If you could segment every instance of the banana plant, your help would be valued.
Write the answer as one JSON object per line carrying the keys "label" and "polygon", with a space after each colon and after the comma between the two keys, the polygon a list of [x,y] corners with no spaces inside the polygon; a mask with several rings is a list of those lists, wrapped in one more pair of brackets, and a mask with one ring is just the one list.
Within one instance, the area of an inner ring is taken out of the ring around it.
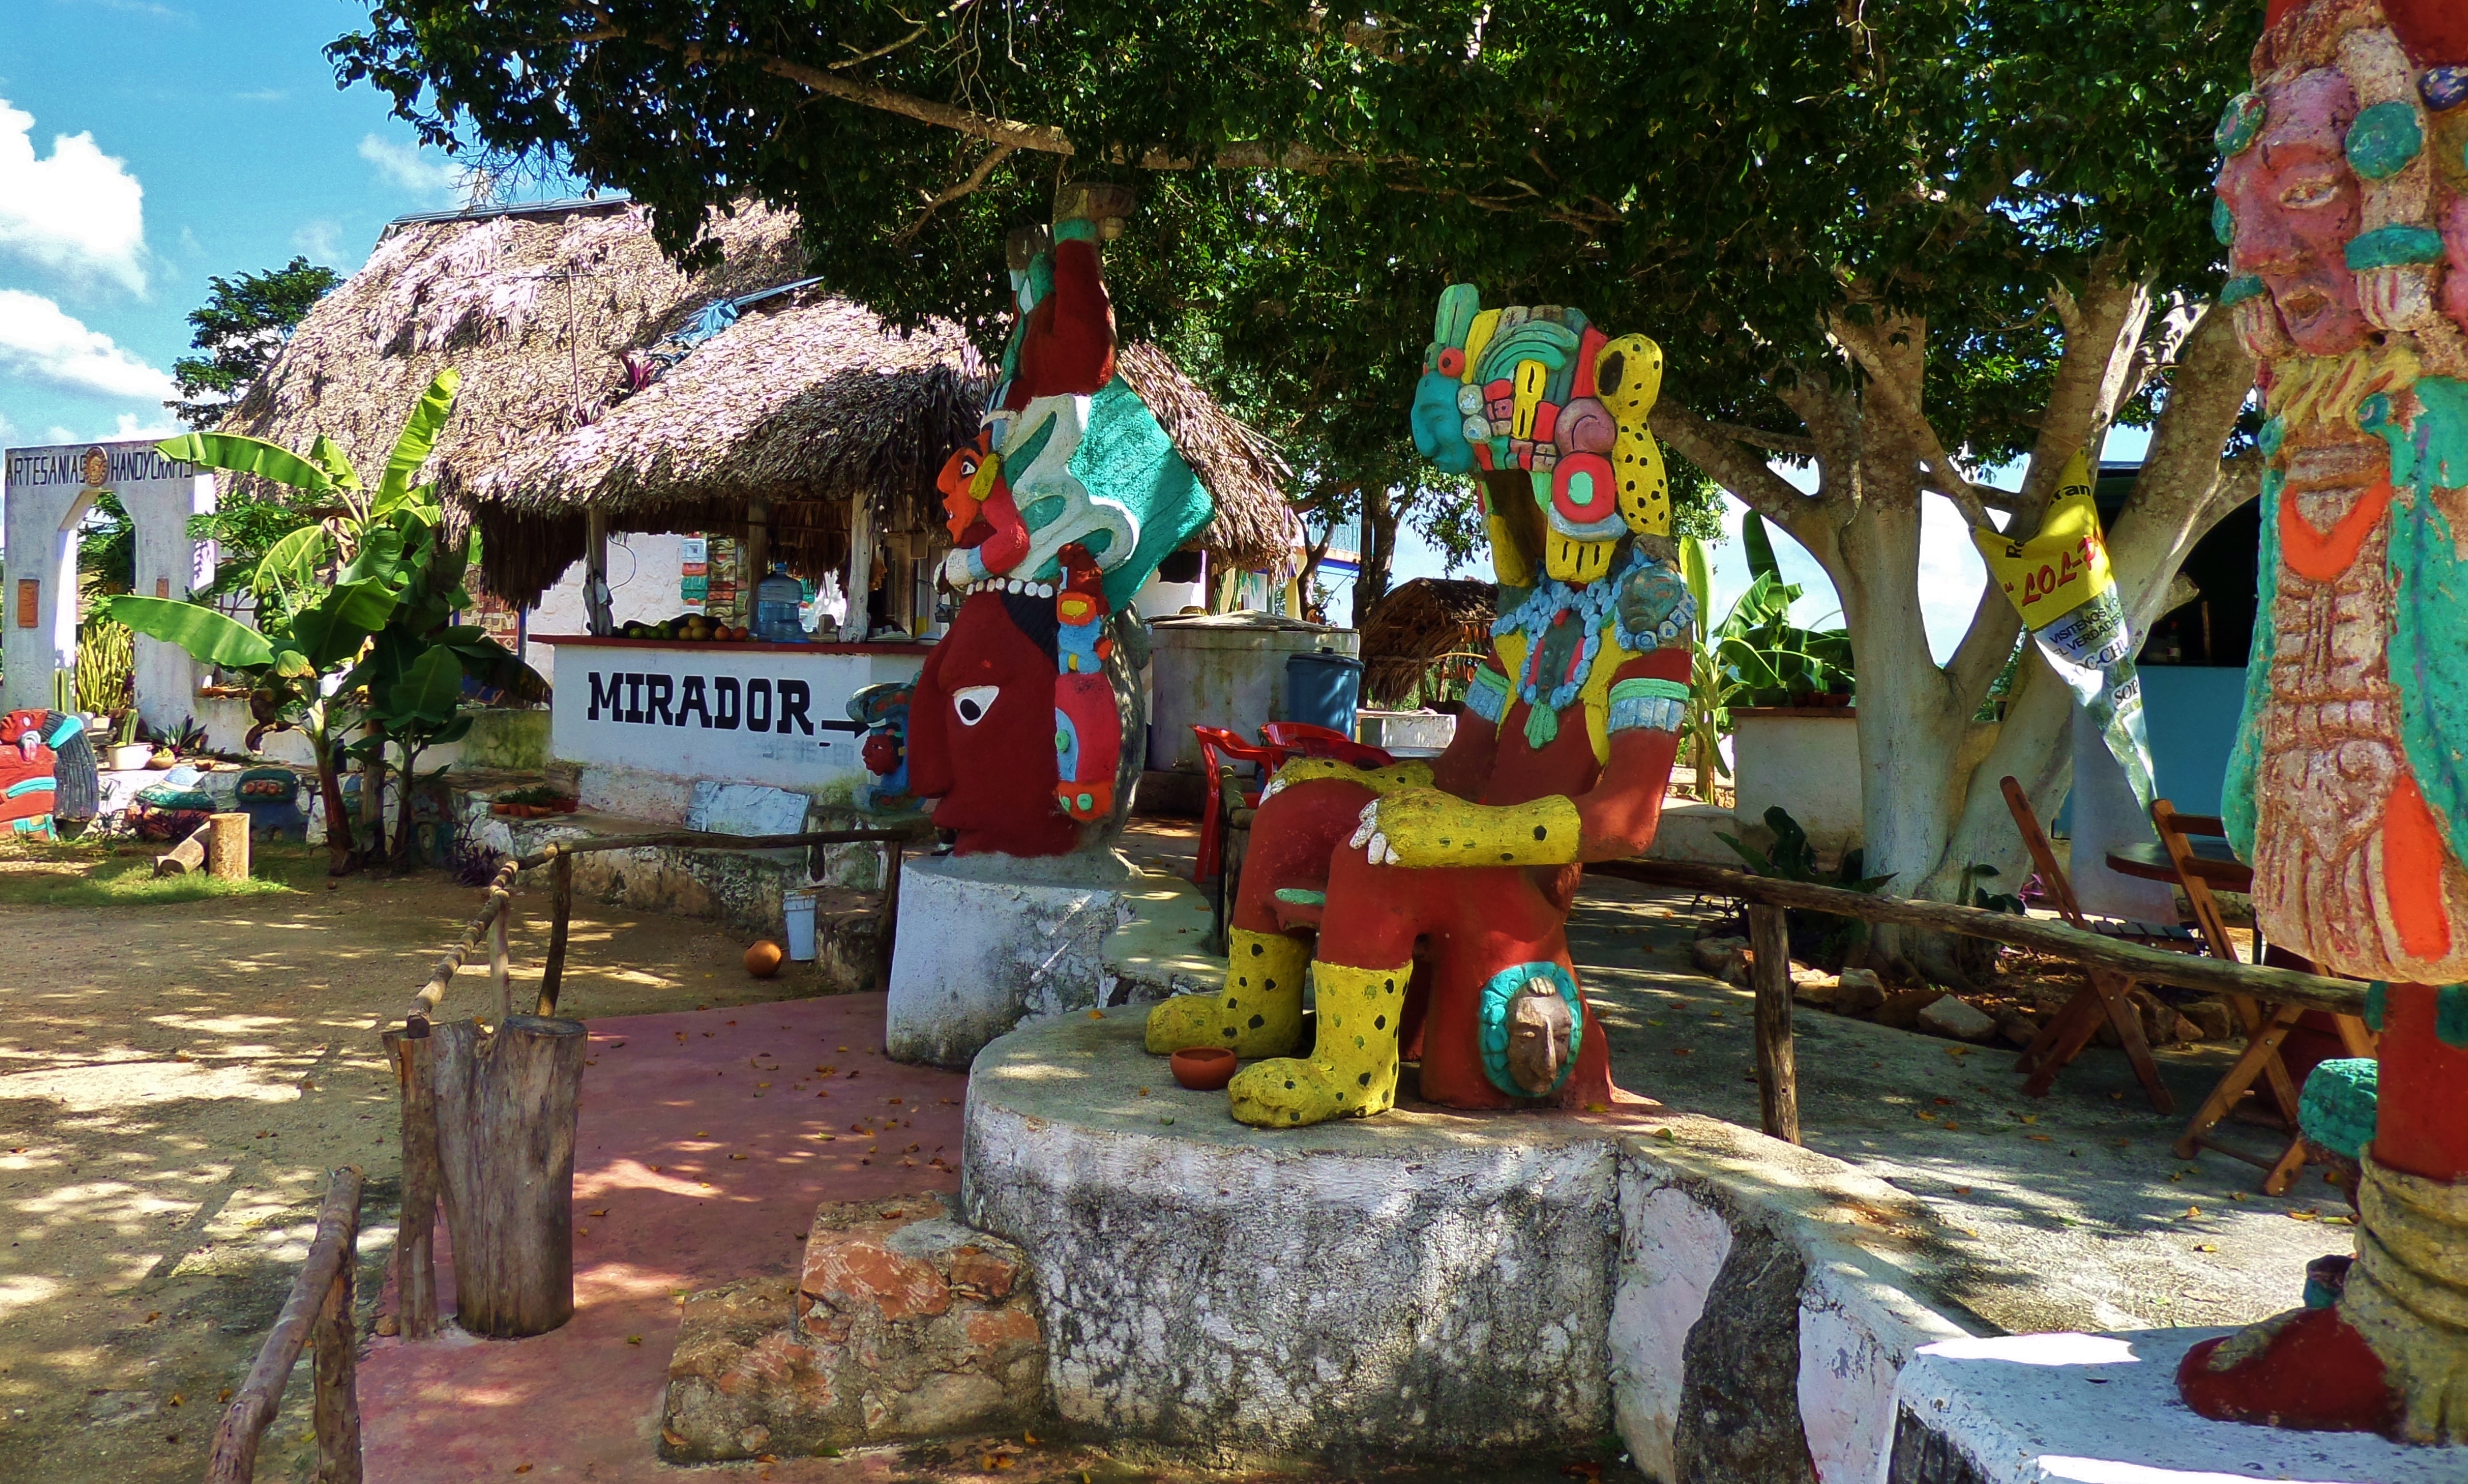
{"label": "banana plant", "polygon": [[[361,857],[345,821],[339,776],[353,727],[374,722],[377,747],[360,749],[369,814],[382,850],[382,746],[400,723],[411,759],[452,736],[466,673],[502,686],[529,674],[516,658],[475,628],[452,623],[454,609],[470,605],[463,581],[469,559],[468,537],[449,537],[434,484],[413,484],[454,408],[460,377],[448,369],[439,374],[415,404],[373,489],[331,440],[319,434],[305,455],[243,434],[189,433],[157,445],[167,458],[260,477],[291,491],[292,508],[309,521],[269,542],[245,581],[258,605],[254,629],[203,604],[125,596],[112,600],[111,616],[135,630],[169,642],[247,682],[253,720],[248,745],[278,729],[302,731],[316,759],[335,875],[348,873]],[[408,847],[411,798],[403,788],[400,853]]]}

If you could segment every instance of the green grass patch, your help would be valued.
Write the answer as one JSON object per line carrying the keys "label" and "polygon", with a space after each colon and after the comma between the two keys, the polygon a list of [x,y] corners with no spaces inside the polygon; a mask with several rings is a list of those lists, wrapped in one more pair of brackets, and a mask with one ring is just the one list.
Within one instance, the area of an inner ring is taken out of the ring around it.
{"label": "green grass patch", "polygon": [[287,894],[323,878],[328,857],[325,850],[285,841],[263,841],[253,844],[251,879],[230,882],[216,880],[201,870],[176,877],[154,877],[153,858],[171,846],[120,840],[40,841],[20,839],[0,843],[0,905],[99,907],[172,904],[210,899]]}

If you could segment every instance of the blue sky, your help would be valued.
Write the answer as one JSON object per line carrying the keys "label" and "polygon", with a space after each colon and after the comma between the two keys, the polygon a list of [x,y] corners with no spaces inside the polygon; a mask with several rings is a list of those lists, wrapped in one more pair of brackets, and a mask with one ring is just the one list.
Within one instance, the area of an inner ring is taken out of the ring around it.
{"label": "blue sky", "polygon": [[384,222],[405,213],[460,204],[459,172],[438,153],[417,149],[411,128],[389,118],[383,95],[364,85],[338,92],[322,46],[367,18],[351,0],[0,0],[0,445],[17,445],[171,431],[169,366],[189,348],[186,314],[204,301],[209,276],[264,270],[300,254],[347,273],[364,260]]}

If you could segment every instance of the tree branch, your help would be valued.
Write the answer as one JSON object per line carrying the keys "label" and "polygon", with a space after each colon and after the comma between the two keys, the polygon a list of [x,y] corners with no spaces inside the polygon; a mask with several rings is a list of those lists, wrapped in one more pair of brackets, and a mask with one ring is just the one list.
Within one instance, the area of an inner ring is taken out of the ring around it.
{"label": "tree branch", "polygon": [[2049,299],[2065,328],[2064,346],[2016,509],[2017,518],[2035,527],[2068,461],[2077,450],[2093,450],[2127,396],[2151,308],[2148,283],[2127,281],[2114,276],[2113,254],[2104,253],[2093,264],[2085,295],[2078,300],[2062,282],[2051,282]]}
{"label": "tree branch", "polygon": [[1658,401],[1648,419],[1650,429],[1763,517],[1775,521],[1814,553],[1825,539],[1815,519],[1823,502],[1793,487],[1723,429],[1667,396]]}
{"label": "tree branch", "polygon": [[[621,38],[673,53],[692,63],[749,65],[820,94],[1008,148],[1070,157],[1078,155],[1079,148],[1060,127],[988,115],[838,75],[831,66],[820,67],[770,54],[742,49],[713,49],[653,34],[636,33],[611,21],[572,38],[577,45]],[[1285,170],[1313,174],[1352,166],[1412,163],[1412,157],[1322,151],[1298,144],[1279,148],[1261,141],[1237,141],[1219,146],[1207,160],[1176,154],[1160,147],[1113,148],[1108,161],[1152,171],[1187,171],[1204,166],[1239,170]]]}
{"label": "tree branch", "polygon": [[1725,438],[1776,452],[1793,454],[1814,459],[1817,452],[1817,443],[1813,437],[1774,433],[1733,423],[1709,422],[1706,425],[1712,432]]}
{"label": "tree branch", "polygon": [[961,198],[982,187],[993,171],[1000,163],[1017,151],[1011,146],[996,146],[986,154],[965,177],[930,198],[912,221],[892,239],[893,245],[903,245],[923,230],[941,206]]}

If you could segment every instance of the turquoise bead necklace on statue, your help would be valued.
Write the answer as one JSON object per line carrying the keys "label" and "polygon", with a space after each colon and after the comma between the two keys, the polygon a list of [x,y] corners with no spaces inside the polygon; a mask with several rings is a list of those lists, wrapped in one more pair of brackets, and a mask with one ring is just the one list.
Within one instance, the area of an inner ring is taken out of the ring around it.
{"label": "turquoise bead necklace on statue", "polygon": [[[1600,579],[1576,589],[1547,576],[1520,605],[1494,623],[1495,640],[1515,633],[1527,639],[1526,652],[1517,683],[1517,694],[1529,706],[1523,728],[1528,745],[1538,751],[1557,739],[1560,711],[1581,696],[1600,652],[1605,626],[1621,586],[1641,555],[1633,546],[1626,559]],[[1572,621],[1579,622],[1581,637],[1556,678],[1545,682],[1546,641],[1555,629]]]}

